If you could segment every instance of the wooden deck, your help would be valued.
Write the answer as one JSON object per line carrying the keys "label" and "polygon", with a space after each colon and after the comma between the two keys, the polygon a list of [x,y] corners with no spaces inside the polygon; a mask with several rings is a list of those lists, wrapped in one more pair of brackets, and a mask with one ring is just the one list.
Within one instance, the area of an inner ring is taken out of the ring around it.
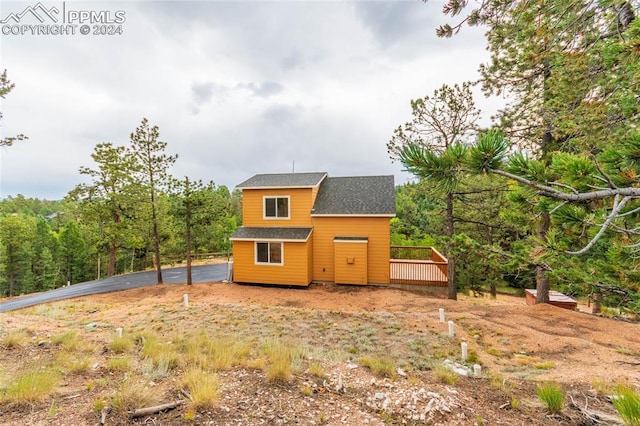
{"label": "wooden deck", "polygon": [[[398,285],[439,287],[447,287],[448,283],[447,271],[448,265],[447,259],[435,249],[431,247],[414,247],[392,246],[392,258],[390,261],[390,283]],[[402,256],[404,258],[393,258]]]}
{"label": "wooden deck", "polygon": [[[574,299],[559,292],[549,290],[549,304],[562,308],[566,309],[573,310],[577,309],[577,301]],[[525,291],[526,301],[527,305],[532,305],[536,304],[537,290],[533,289],[526,289]]]}

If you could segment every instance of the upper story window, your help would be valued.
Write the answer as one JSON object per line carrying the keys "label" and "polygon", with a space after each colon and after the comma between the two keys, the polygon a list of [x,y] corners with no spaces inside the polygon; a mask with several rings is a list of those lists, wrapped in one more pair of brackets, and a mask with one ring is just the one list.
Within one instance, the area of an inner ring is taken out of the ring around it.
{"label": "upper story window", "polygon": [[290,196],[278,196],[276,197],[264,197],[264,218],[273,219],[288,219],[290,216],[290,212],[289,208],[290,202]]}

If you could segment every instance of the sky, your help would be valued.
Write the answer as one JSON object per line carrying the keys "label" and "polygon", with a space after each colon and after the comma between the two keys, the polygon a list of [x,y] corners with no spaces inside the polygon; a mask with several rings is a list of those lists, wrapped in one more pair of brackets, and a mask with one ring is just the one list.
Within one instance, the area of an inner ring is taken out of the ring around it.
{"label": "sky", "polygon": [[[78,184],[87,181],[78,171],[81,166],[96,168],[90,155],[98,142],[129,145],[129,137],[144,117],[158,127],[168,154],[179,154],[171,174],[225,185],[231,189],[255,174],[326,171],[330,176],[395,175],[395,184],[405,183],[413,178],[387,156],[386,145],[397,126],[411,119],[410,100],[432,94],[440,86],[478,79],[478,65],[488,59],[482,29],[467,28],[451,39],[437,39],[435,29],[449,19],[441,14],[443,0],[416,1],[172,1],[104,2],[46,1],[0,2],[0,70],[5,68],[15,88],[0,104],[2,116],[0,131],[3,137],[24,133],[30,139],[0,149],[0,198],[19,195],[44,199],[61,199]],[[495,108],[478,93],[476,102],[487,118]],[[30,34],[37,23],[50,32],[65,26],[67,34]],[[93,34],[105,30],[122,34]],[[89,34],[80,33],[84,24]]]}

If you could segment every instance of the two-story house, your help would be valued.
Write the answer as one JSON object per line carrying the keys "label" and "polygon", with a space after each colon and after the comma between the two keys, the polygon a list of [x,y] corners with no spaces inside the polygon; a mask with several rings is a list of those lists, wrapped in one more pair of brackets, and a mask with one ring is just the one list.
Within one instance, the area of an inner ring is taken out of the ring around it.
{"label": "two-story house", "polygon": [[307,286],[312,282],[333,282],[343,284],[389,284],[390,230],[390,219],[395,216],[394,176],[329,177],[325,172],[312,173],[259,174],[238,185],[242,191],[243,213],[243,226],[232,235],[234,264],[234,282]]}

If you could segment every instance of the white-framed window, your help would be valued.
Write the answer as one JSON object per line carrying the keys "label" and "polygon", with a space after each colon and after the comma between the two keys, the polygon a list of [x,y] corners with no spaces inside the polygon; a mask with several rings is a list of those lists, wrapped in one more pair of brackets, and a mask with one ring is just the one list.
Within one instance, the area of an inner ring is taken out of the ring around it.
{"label": "white-framed window", "polygon": [[290,219],[290,196],[264,196],[263,199],[263,217],[266,219]]}
{"label": "white-framed window", "polygon": [[255,242],[255,264],[262,264],[283,265],[283,242]]}

